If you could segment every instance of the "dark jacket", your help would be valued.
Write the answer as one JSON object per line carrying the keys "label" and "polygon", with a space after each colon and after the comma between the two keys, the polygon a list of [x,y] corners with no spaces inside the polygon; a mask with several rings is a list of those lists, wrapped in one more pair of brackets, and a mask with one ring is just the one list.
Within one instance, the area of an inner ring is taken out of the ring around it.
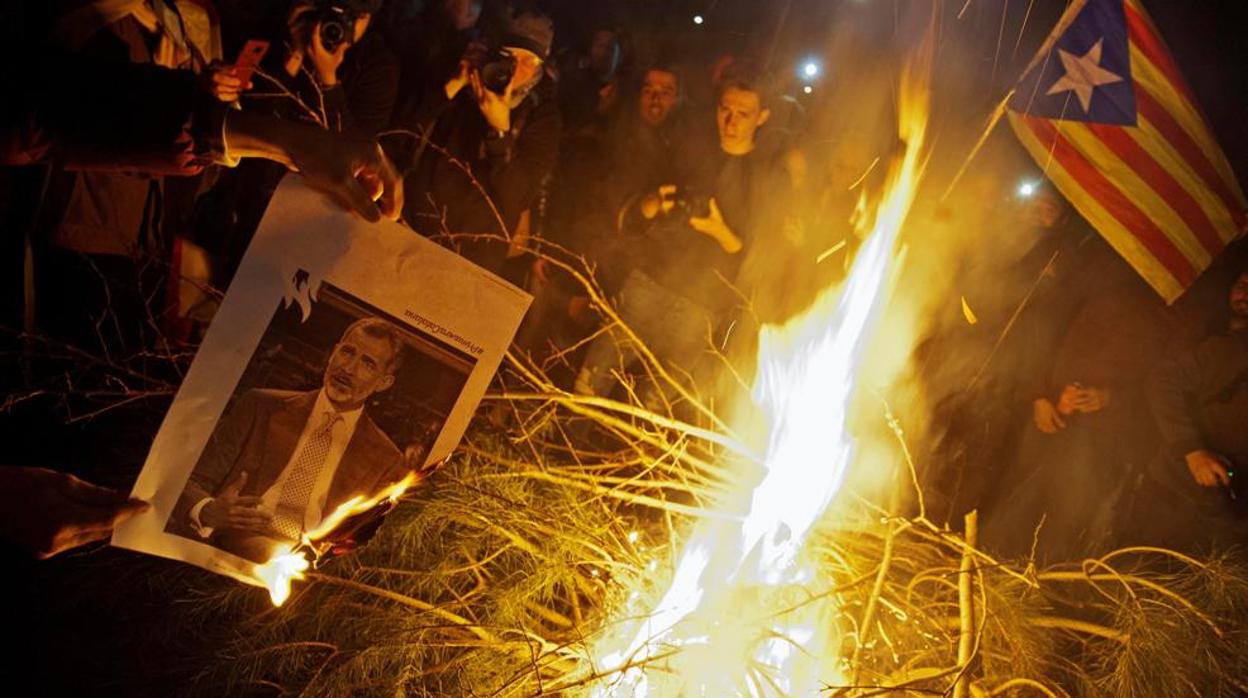
{"label": "dark jacket", "polygon": [[[660,215],[645,226],[640,243],[644,252],[638,267],[663,287],[696,303],[711,312],[725,311],[738,297],[733,288],[738,282],[743,262],[752,254],[767,254],[765,249],[754,250],[755,246],[769,244],[761,239],[770,222],[766,221],[770,198],[784,198],[787,184],[776,152],[758,148],[743,156],[727,155],[716,145],[710,147],[697,139],[689,139],[680,149],[676,159],[673,183],[677,186],[678,205],[667,215]],[[735,253],[727,253],[717,241],[691,227],[687,222],[690,217],[708,215],[710,198],[715,199],[726,224],[743,243],[743,248]]]}
{"label": "dark jacket", "polygon": [[[162,187],[160,179],[146,174],[117,172],[83,172],[54,167],[40,214],[37,234],[58,248],[93,254],[134,255],[144,249],[151,251],[160,248],[159,231]],[[148,34],[134,18],[127,17],[95,33],[81,49],[82,56],[105,61],[126,61],[137,64],[153,63]]]}
{"label": "dark jacket", "polygon": [[389,125],[398,92],[399,78],[399,67],[397,59],[378,32],[369,32],[349,50],[338,72],[339,84],[325,92],[325,108],[338,120],[330,125],[331,129],[369,138],[375,137]]}
{"label": "dark jacket", "polygon": [[1150,403],[1166,446],[1167,460],[1181,471],[1184,456],[1194,450],[1210,450],[1228,459],[1248,475],[1248,331],[1241,330],[1216,335],[1203,340],[1192,350],[1180,353],[1164,363],[1154,372],[1150,393]]}
{"label": "dark jacket", "polygon": [[9,69],[0,71],[0,88],[5,96],[0,102],[0,164],[13,166],[53,161],[70,169],[144,172],[150,174],[190,175],[199,172],[205,162],[196,156],[219,151],[223,107],[198,90],[193,73],[129,62],[128,52],[109,58],[79,55],[45,46],[37,38],[47,32],[43,24],[22,14],[32,3],[16,3],[0,12],[5,38],[0,53]]}

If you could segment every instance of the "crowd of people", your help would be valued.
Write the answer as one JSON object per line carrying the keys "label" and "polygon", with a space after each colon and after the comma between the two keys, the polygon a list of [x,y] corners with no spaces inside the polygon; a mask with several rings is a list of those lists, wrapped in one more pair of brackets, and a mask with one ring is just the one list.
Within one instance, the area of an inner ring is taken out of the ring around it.
{"label": "crowd of people", "polygon": [[[3,18],[14,49],[52,57],[29,74],[4,78],[22,98],[4,109],[4,249],[5,281],[1,326],[28,330],[83,351],[121,359],[194,343],[243,256],[279,183],[293,170],[368,218],[391,217],[533,293],[535,301],[517,342],[538,358],[557,357],[552,374],[571,392],[605,397],[631,390],[654,409],[680,409],[680,396],[639,368],[633,335],[688,385],[710,385],[724,362],[749,354],[753,327],[789,317],[842,275],[859,242],[850,223],[860,191],[870,188],[888,157],[891,113],[838,139],[806,137],[841,118],[836,100],[812,101],[765,50],[696,46],[677,33],[662,42],[631,34],[608,15],[564,29],[537,4],[499,0],[303,0],[263,3],[198,0],[80,0],[14,4]],[[1036,241],[1021,258],[994,261],[993,273],[967,288],[983,322],[954,329],[951,322],[924,344],[920,374],[939,398],[933,419],[949,426],[931,444],[927,484],[948,503],[947,513],[986,508],[985,544],[1005,554],[1036,552],[1052,561],[1135,540],[1185,547],[1244,542],[1246,490],[1237,486],[1235,463],[1248,464],[1248,273],[1239,277],[1228,297],[1229,321],[1187,349],[1168,348],[1169,315],[1131,270],[1047,187],[1005,215],[998,200],[980,202],[998,226],[1034,230]],[[973,374],[949,376],[949,357],[973,344],[991,353]],[[594,310],[597,291],[610,298],[629,333]],[[46,553],[80,537],[63,536],[34,546]],[[1006,280],[1036,279],[1014,289]]]}
{"label": "crowd of people", "polygon": [[1169,308],[1049,184],[1028,192],[1013,223],[1035,240],[1020,257],[998,256],[986,265],[969,257],[964,261],[1002,282],[983,285],[964,278],[968,292],[962,303],[978,310],[975,325],[959,318],[931,335],[920,351],[921,372],[937,403],[932,418],[940,427],[931,440],[929,484],[950,522],[975,507],[982,511],[981,540],[986,548],[1007,557],[1035,556],[1041,563],[1071,560],[1129,545],[1155,545],[1193,552],[1221,550],[1248,543],[1248,514],[1243,505],[1243,484],[1233,478],[1237,464],[1247,463],[1248,399],[1248,305],[1244,298],[1248,269],[1238,260],[1208,279],[1205,308],[1189,301]]}

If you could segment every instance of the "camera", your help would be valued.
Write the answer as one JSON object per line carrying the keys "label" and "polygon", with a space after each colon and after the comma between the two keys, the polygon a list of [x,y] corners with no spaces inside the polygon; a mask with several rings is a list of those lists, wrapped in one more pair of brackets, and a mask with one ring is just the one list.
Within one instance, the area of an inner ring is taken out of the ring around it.
{"label": "camera", "polygon": [[516,71],[516,58],[506,49],[496,45],[489,45],[477,66],[482,85],[487,89],[497,94],[504,94]]}
{"label": "camera", "polygon": [[344,43],[352,43],[357,19],[361,14],[370,13],[371,3],[358,0],[318,0],[313,20],[319,25],[321,43],[328,52],[335,52]]}
{"label": "camera", "polygon": [[710,207],[709,202],[712,197],[708,194],[696,191],[682,186],[675,192],[673,202],[673,214],[684,218],[695,217],[704,218],[710,215]]}

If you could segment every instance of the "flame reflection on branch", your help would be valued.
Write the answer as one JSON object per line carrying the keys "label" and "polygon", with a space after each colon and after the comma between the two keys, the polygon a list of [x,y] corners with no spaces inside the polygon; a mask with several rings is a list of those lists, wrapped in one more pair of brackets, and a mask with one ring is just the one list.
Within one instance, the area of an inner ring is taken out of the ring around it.
{"label": "flame reflection on branch", "polygon": [[[762,328],[753,398],[767,417],[767,439],[762,476],[751,492],[736,493],[747,505],[744,516],[729,522],[708,522],[695,529],[677,564],[669,589],[653,609],[628,608],[623,615],[641,615],[645,620],[630,626],[631,639],[608,638],[600,648],[601,669],[610,675],[594,690],[597,696],[692,695],[809,695],[841,677],[830,613],[836,612],[829,594],[823,603],[797,603],[797,610],[767,618],[763,599],[810,598],[803,586],[816,578],[814,564],[802,556],[805,539],[839,490],[856,445],[848,429],[848,414],[873,328],[884,306],[896,264],[898,235],[913,202],[923,170],[923,146],[927,123],[930,53],[909,64],[902,74],[899,133],[904,148],[891,167],[881,201],[863,225],[867,237],[842,288],[826,290],[808,311],[783,325]],[[635,606],[640,596],[634,593],[629,602]]]}
{"label": "flame reflection on branch", "polygon": [[289,544],[277,547],[268,561],[255,566],[253,576],[268,588],[274,606],[281,606],[290,595],[292,581],[304,579],[304,573],[312,565],[304,550],[309,549],[316,555],[318,541],[322,540],[350,517],[369,511],[385,501],[394,502],[419,479],[418,471],[412,471],[402,479],[373,496],[358,495],[340,505],[313,530],[304,533],[301,545]]}

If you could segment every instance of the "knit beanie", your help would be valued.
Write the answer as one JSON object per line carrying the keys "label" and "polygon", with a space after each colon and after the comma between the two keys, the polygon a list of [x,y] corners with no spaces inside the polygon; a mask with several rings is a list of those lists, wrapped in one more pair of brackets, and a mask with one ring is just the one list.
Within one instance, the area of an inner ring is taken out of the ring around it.
{"label": "knit beanie", "polygon": [[505,46],[524,49],[530,51],[545,60],[549,55],[554,35],[554,28],[552,20],[547,16],[530,11],[526,11],[510,20],[505,27],[501,39],[501,44]]}

